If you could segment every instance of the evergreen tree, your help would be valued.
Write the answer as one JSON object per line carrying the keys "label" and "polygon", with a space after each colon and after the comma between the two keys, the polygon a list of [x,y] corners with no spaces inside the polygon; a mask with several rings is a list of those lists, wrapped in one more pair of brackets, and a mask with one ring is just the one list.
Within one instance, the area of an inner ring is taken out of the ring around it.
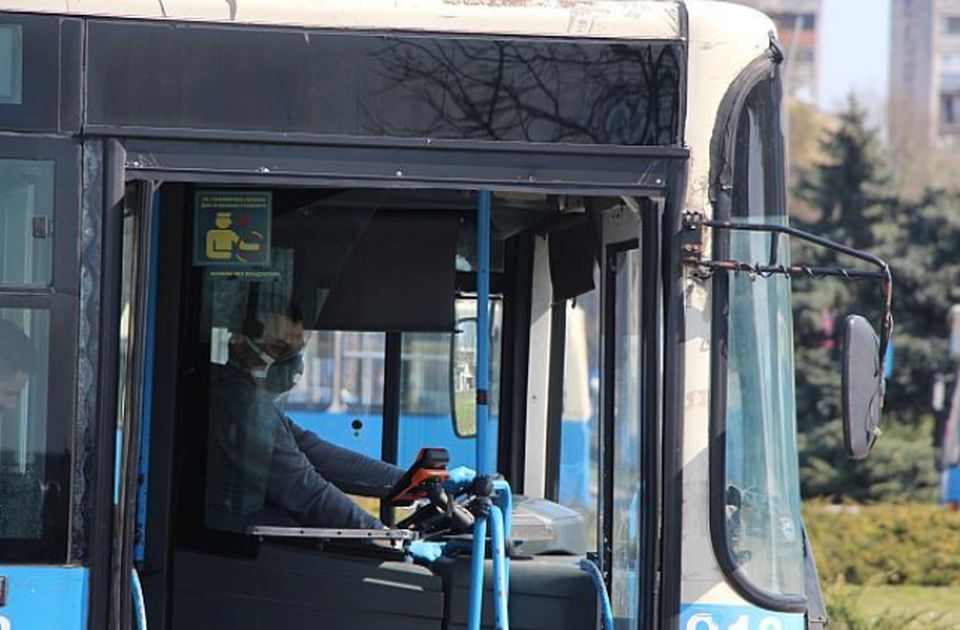
{"label": "evergreen tree", "polygon": [[[927,499],[935,495],[937,480],[930,440],[930,391],[935,375],[949,371],[946,315],[952,303],[960,301],[960,194],[929,190],[919,201],[908,202],[893,189],[876,131],[868,128],[863,111],[852,98],[847,109],[840,115],[838,124],[821,142],[822,159],[802,176],[794,193],[814,211],[807,221],[794,221],[800,227],[851,246],[872,251],[889,262],[894,273],[895,365],[888,387],[883,421],[886,433],[867,462],[848,462],[842,448],[840,393],[841,353],[844,315],[855,313],[867,316],[879,329],[882,300],[878,282],[853,282],[836,278],[797,280],[794,284],[794,311],[797,333],[797,397],[802,485],[805,496],[844,497],[867,501],[891,499]],[[831,266],[863,266],[855,261],[823,249],[795,242],[793,248],[794,263]]]}

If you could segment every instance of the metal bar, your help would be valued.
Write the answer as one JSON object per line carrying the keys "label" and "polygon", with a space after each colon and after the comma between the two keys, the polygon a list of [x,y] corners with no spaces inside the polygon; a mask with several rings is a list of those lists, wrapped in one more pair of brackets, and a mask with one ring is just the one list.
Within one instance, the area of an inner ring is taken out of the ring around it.
{"label": "metal bar", "polygon": [[714,220],[703,220],[702,225],[712,229],[769,233],[774,234],[785,234],[869,263],[879,268],[878,275],[869,275],[861,270],[834,270],[840,273],[825,273],[821,274],[854,278],[858,277],[880,279],[882,283],[883,301],[883,310],[881,340],[879,349],[881,373],[885,373],[888,347],[893,332],[892,301],[893,280],[891,271],[887,262],[874,255],[798,229],[787,226]]}
{"label": "metal bar", "polygon": [[858,269],[848,269],[836,267],[826,267],[795,265],[790,266],[776,265],[772,266],[752,264],[729,260],[722,261],[706,261],[697,264],[710,269],[726,271],[751,273],[763,277],[774,275],[784,275],[794,277],[803,277],[816,278],[829,276],[834,277],[843,277],[849,279],[863,279],[884,280],[887,276],[881,271]]}
{"label": "metal bar", "polygon": [[[402,359],[402,332],[387,332],[385,342],[384,375],[383,408],[381,444],[381,460],[397,465],[398,455],[399,429],[401,385]],[[381,501],[380,512],[380,520],[388,526],[394,525],[394,508],[386,501]]]}
{"label": "metal bar", "polygon": [[491,539],[493,566],[493,589],[495,626],[496,630],[509,630],[509,624],[506,565],[506,557],[504,539],[504,514],[498,506],[494,505],[490,507]]}
{"label": "metal bar", "polygon": [[468,615],[468,630],[481,630],[483,586],[487,522],[486,516],[481,516],[476,519],[474,527],[470,572],[470,585]]}
{"label": "metal bar", "polygon": [[477,356],[476,375],[477,391],[476,420],[477,428],[476,457],[477,471],[479,475],[491,476],[495,471],[492,460],[488,422],[489,416],[488,396],[489,384],[489,351],[490,347],[489,330],[489,277],[490,221],[491,193],[487,191],[479,191],[478,199],[477,255],[478,259],[477,282]]}
{"label": "metal bar", "polygon": [[[489,440],[488,414],[489,357],[489,261],[491,193],[484,190],[478,193],[477,206],[477,357],[476,373],[477,393],[476,418],[476,464],[478,476],[491,476],[494,471]],[[468,630],[480,630],[481,624],[484,581],[484,562],[486,546],[486,516],[476,519],[473,535],[468,625]]]}
{"label": "metal bar", "polygon": [[889,269],[888,264],[880,258],[870,253],[861,251],[825,238],[792,227],[772,224],[760,224],[714,220],[705,220],[702,225],[715,229],[786,234],[828,249],[834,250],[854,258],[868,262],[884,269]]}
{"label": "metal bar", "polygon": [[419,537],[413,530],[397,529],[354,529],[310,528],[266,526],[254,526],[247,529],[247,534],[269,538],[305,538],[326,540],[330,539],[363,540],[390,540],[395,541],[414,540]]}

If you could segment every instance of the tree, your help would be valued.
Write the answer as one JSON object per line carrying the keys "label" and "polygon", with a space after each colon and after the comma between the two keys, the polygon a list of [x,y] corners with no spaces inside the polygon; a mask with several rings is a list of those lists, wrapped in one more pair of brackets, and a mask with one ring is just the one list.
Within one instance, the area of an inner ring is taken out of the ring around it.
{"label": "tree", "polygon": [[[908,198],[894,187],[876,131],[867,127],[865,113],[852,98],[835,127],[820,142],[822,158],[801,177],[794,194],[812,209],[806,220],[796,220],[799,226],[851,246],[872,251],[889,262],[894,273],[895,365],[887,390],[884,423],[892,437],[884,436],[871,458],[864,462],[847,462],[841,446],[840,371],[843,316],[859,312],[879,324],[882,303],[878,283],[831,278],[795,281],[794,314],[796,325],[797,400],[802,484],[805,495],[866,500],[929,498],[935,491],[936,477],[929,437],[931,422],[930,389],[935,376],[950,369],[945,318],[951,304],[960,301],[960,195],[942,190],[928,190],[918,198]],[[828,250],[794,242],[794,263],[830,266],[856,266],[855,262]]]}

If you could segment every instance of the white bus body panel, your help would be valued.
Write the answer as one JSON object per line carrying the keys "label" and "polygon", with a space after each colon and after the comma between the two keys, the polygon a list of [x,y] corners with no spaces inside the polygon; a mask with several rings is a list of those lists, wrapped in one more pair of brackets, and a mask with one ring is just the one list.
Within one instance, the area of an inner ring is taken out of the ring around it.
{"label": "white bus body panel", "polygon": [[425,31],[477,34],[677,40],[682,36],[680,10],[674,2],[641,1],[631,2],[604,1],[564,2],[557,0],[462,1],[426,0],[360,0],[353,2],[338,0],[0,0],[0,10],[38,12],[73,15],[287,26],[334,29]]}
{"label": "white bus body panel", "polygon": [[[709,530],[709,446],[711,339],[711,282],[698,280],[688,275],[685,280],[686,310],[684,430],[683,463],[682,602],[686,604],[745,604],[725,581],[714,555]],[[689,3],[689,66],[685,136],[690,152],[685,210],[700,212],[710,218],[714,213],[709,201],[710,147],[720,104],[735,79],[754,60],[770,49],[770,33],[775,32],[774,24],[761,13],[741,6],[718,2],[699,1]],[[708,232],[704,252],[712,251]]]}

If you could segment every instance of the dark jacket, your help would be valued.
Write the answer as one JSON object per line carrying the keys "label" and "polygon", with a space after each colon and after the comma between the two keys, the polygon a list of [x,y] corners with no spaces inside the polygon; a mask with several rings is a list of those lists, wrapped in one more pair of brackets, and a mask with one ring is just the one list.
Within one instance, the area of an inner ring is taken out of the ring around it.
{"label": "dark jacket", "polygon": [[336,528],[381,528],[382,524],[359,507],[346,493],[383,498],[403,474],[403,469],[332,444],[303,429],[286,416],[268,395],[258,388],[250,376],[239,368],[214,364],[211,371],[206,500],[206,520],[209,527],[242,531],[254,524]]}

